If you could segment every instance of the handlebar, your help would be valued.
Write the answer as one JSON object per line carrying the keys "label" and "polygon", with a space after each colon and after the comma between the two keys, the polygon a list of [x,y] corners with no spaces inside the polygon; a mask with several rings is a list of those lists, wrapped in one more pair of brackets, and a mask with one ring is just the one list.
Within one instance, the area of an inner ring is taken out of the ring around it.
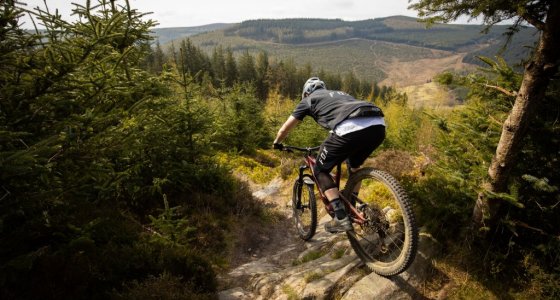
{"label": "handlebar", "polygon": [[285,145],[283,145],[281,151],[293,152],[293,150],[309,153],[319,150],[320,146],[310,147],[300,147]]}

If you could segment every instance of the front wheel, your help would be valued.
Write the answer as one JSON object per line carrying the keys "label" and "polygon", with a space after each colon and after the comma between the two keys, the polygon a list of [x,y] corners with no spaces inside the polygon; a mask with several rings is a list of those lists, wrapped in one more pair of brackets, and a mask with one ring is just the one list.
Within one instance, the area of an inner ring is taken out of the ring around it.
{"label": "front wheel", "polygon": [[296,180],[293,187],[292,208],[294,221],[296,226],[297,233],[300,238],[306,241],[312,238],[315,233],[317,224],[317,214],[316,201],[314,193],[314,185],[306,183],[302,180]]}
{"label": "front wheel", "polygon": [[369,168],[364,168],[351,175],[343,192],[344,197],[356,202],[356,209],[362,213],[366,220],[364,224],[354,226],[355,231],[348,231],[347,235],[354,250],[370,270],[380,275],[387,276],[397,275],[407,269],[412,263],[416,254],[418,243],[418,229],[409,199],[405,191],[393,176],[385,172]]}

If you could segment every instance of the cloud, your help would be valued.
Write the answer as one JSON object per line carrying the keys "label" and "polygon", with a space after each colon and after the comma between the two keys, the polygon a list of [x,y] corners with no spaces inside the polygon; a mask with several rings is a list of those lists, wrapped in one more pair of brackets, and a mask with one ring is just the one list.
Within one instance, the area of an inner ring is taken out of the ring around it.
{"label": "cloud", "polygon": [[354,8],[355,4],[354,1],[338,1],[336,2],[335,2],[334,6],[339,7],[345,9],[350,9]]}
{"label": "cloud", "polygon": [[[235,23],[251,19],[313,18],[327,18],[331,19],[338,18],[345,20],[359,20],[398,15],[416,16],[416,12],[407,10],[408,0],[333,0],[329,1],[319,0],[245,0],[241,1],[221,0],[203,0],[194,5],[191,1],[177,0],[129,0],[131,6],[141,12],[154,12],[146,17],[158,22],[160,27],[195,26],[221,22],[226,23]],[[68,16],[72,2],[83,4],[87,0],[74,0],[72,1],[48,1],[50,8],[58,7],[64,15]],[[43,0],[22,0],[29,4],[28,7],[43,6]],[[124,0],[117,0],[118,3]]]}

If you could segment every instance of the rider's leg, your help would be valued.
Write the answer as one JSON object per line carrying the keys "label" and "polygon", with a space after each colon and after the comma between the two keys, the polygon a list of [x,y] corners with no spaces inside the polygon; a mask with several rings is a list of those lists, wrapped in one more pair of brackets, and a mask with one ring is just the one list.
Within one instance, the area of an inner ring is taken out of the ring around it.
{"label": "rider's leg", "polygon": [[314,172],[318,180],[319,186],[324,195],[328,199],[336,214],[337,218],[346,218],[346,212],[344,206],[340,200],[340,193],[336,184],[330,174],[331,170],[338,164],[344,161],[352,151],[352,147],[350,147],[345,139],[334,134],[330,134],[322,144],[317,157]]}
{"label": "rider's leg", "polygon": [[[360,166],[354,168],[352,167],[351,166],[349,159],[347,159],[346,162],[346,164],[348,172],[348,178],[351,178],[349,177],[360,169]],[[358,182],[355,186],[352,193],[355,197],[357,197],[361,186],[361,182]],[[352,203],[355,204],[355,201]]]}
{"label": "rider's leg", "polygon": [[318,182],[320,186],[319,187],[325,196],[329,201],[332,207],[337,218],[340,219],[346,218],[347,214],[343,204],[340,200],[340,194],[335,182],[334,182],[329,173],[324,171],[318,170],[317,175]]}
{"label": "rider's leg", "polygon": [[331,188],[325,191],[324,190],[324,195],[326,196],[329,201],[331,201],[337,198],[340,198],[340,194],[338,188],[334,187],[335,188]]}
{"label": "rider's leg", "polygon": [[348,158],[352,168],[356,169],[361,165],[372,151],[379,146],[384,136],[384,127],[382,127],[383,136],[375,141],[371,141],[371,130],[366,128],[357,132],[341,136],[332,133],[322,144],[318,155],[314,173],[317,177],[319,186],[329,201],[335,213],[335,218],[325,225],[326,230],[330,232],[336,232],[352,230],[353,228],[349,219],[343,203],[340,200],[340,193],[330,174],[331,169]]}
{"label": "rider's leg", "polygon": [[343,202],[340,199],[340,195],[335,183],[331,177],[329,172],[320,171],[316,173],[316,174],[320,188],[329,201],[334,213],[333,219],[325,224],[325,230],[332,233],[348,231],[353,229],[353,227],[345,209]]}
{"label": "rider's leg", "polygon": [[[358,171],[360,167],[374,150],[378,148],[384,139],[385,137],[385,126],[378,125],[369,127],[357,132],[355,132],[353,138],[363,141],[368,141],[365,143],[362,142],[362,146],[356,151],[349,156],[347,160],[347,166],[350,171],[350,175],[353,173]],[[355,186],[353,190],[353,194],[357,197],[361,186],[361,182],[358,182]]]}

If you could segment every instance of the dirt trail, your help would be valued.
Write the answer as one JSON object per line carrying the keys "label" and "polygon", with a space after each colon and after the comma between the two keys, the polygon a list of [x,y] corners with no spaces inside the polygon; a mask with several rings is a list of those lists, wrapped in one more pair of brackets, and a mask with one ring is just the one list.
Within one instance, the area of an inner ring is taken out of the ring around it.
{"label": "dirt trail", "polygon": [[429,235],[421,234],[419,254],[409,270],[400,275],[389,278],[382,277],[368,271],[353,251],[344,234],[331,234],[324,231],[322,224],[330,219],[328,215],[321,218],[315,236],[306,243],[297,237],[291,216],[291,208],[287,205],[291,195],[291,183],[276,179],[262,186],[252,184],[253,196],[262,200],[273,209],[286,216],[281,220],[276,222],[266,229],[267,235],[256,243],[258,248],[245,251],[239,255],[240,263],[228,272],[219,277],[220,287],[219,300],[244,299],[385,299],[389,298],[408,299],[429,299],[422,289],[426,276],[432,269],[430,258],[437,249],[437,244]]}
{"label": "dirt trail", "polygon": [[[255,184],[246,178],[239,178],[248,184],[252,192],[253,197],[263,202],[269,211],[276,216],[266,228],[250,228],[251,231],[258,232],[255,236],[249,237],[249,241],[243,244],[234,255],[233,267],[256,261],[264,257],[269,257],[277,253],[279,245],[292,245],[300,250],[305,248],[303,241],[297,238],[291,216],[290,200],[291,198],[291,183],[277,178],[264,185]],[[294,257],[285,256],[280,263],[284,263],[291,262]]]}

